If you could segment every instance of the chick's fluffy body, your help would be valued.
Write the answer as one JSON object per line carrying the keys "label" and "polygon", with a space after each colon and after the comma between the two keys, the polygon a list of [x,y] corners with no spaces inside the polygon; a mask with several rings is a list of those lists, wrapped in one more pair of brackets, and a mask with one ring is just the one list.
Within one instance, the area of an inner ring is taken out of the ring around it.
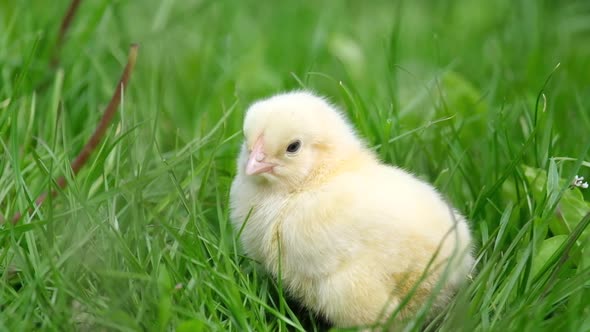
{"label": "chick's fluffy body", "polygon": [[[417,287],[413,298],[400,314],[400,319],[411,315],[430,294],[446,268],[444,286],[434,302],[434,307],[444,306],[454,291],[466,278],[473,263],[470,232],[464,218],[446,204],[433,187],[401,169],[383,164],[364,145],[341,113],[321,98],[307,92],[293,92],[272,97],[254,104],[248,110],[244,125],[245,141],[238,159],[238,171],[231,188],[231,218],[236,230],[242,229],[241,242],[247,255],[258,261],[274,276],[281,277],[289,292],[309,308],[324,316],[335,325],[345,327],[376,323],[381,312],[391,313],[420,279],[432,258],[436,254],[426,277]],[[247,175],[244,170],[251,149],[259,137],[264,137],[265,157],[277,165],[272,172],[256,175]],[[294,140],[301,140],[301,149],[295,155],[285,154],[285,147]],[[281,270],[279,276],[279,251]]]}

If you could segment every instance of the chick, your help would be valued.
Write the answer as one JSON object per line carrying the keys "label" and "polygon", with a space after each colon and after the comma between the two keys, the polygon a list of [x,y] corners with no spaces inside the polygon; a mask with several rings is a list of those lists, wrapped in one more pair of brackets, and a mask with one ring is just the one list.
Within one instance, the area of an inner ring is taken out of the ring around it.
{"label": "chick", "polygon": [[252,104],[247,111],[243,128],[245,139],[238,158],[237,174],[232,184],[230,196],[231,220],[236,231],[241,231],[240,241],[247,255],[260,262],[269,273],[282,280],[288,292],[310,309],[323,316],[337,327],[367,326],[387,319],[410,292],[414,295],[396,317],[398,322],[414,314],[436,289],[440,290],[433,303],[434,308],[445,307],[456,288],[465,280],[473,265],[471,233],[464,217],[448,206],[433,187],[401,169],[382,163],[357,134],[341,112],[322,98],[304,90],[277,95]]}

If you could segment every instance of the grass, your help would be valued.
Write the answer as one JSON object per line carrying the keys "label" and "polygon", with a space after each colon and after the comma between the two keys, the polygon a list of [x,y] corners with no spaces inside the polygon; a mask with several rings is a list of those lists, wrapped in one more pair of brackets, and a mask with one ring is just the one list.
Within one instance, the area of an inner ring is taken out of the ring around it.
{"label": "grass", "polygon": [[[590,177],[590,94],[590,5],[586,1],[482,0],[369,2],[337,1],[235,1],[161,0],[130,1],[82,0],[62,48],[57,69],[50,66],[66,2],[50,5],[40,1],[23,0],[0,3],[0,211],[5,217],[30,208],[37,195],[56,188],[55,179],[64,174],[69,186],[15,226],[0,227],[0,330],[73,330],[154,331],[243,330],[264,331],[318,329],[327,327],[288,299],[254,262],[242,256],[228,221],[228,191],[234,171],[243,113],[249,102],[282,90],[312,88],[346,109],[360,131],[386,161],[403,167],[434,183],[470,220],[477,243],[477,272],[448,309],[430,326],[417,317],[408,330],[440,328],[445,331],[590,331],[590,239],[588,190],[568,188],[575,175]],[[128,47],[134,41],[141,45],[137,65],[114,123],[84,169],[74,178],[69,165],[93,131],[125,65]]]}

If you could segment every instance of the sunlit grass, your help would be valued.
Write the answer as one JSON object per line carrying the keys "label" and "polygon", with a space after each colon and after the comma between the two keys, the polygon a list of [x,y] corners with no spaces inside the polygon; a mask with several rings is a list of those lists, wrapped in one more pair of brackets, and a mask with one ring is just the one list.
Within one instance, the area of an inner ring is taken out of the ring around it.
{"label": "sunlit grass", "polygon": [[[285,296],[256,263],[242,255],[228,220],[228,190],[234,173],[243,111],[254,99],[289,89],[312,88],[345,109],[359,130],[384,160],[400,166],[435,184],[470,220],[477,242],[477,271],[449,308],[432,323],[418,321],[408,329],[483,331],[590,330],[590,265],[587,191],[569,186],[575,175],[590,177],[589,130],[590,6],[587,2],[491,1],[371,1],[224,1],[168,0],[125,1],[83,0],[67,37],[57,70],[49,65],[66,2],[51,5],[37,1],[9,1],[0,3],[0,212],[5,216],[29,209],[37,196],[55,187],[55,178],[65,174],[69,186],[16,226],[0,228],[0,330],[244,330],[261,331],[326,329],[325,325]],[[79,175],[73,179],[69,165],[94,129],[118,79],[132,41],[141,44],[137,65],[118,115],[99,148]]]}

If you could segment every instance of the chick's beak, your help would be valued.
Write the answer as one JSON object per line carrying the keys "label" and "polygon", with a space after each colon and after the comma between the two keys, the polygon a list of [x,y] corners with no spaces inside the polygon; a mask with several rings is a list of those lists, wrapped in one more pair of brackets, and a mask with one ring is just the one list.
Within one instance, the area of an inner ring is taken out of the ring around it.
{"label": "chick's beak", "polygon": [[266,162],[264,161],[266,156],[263,150],[264,146],[264,142],[262,136],[260,136],[255,143],[249,156],[246,166],[246,171],[245,169],[247,175],[254,175],[272,171],[275,164]]}

